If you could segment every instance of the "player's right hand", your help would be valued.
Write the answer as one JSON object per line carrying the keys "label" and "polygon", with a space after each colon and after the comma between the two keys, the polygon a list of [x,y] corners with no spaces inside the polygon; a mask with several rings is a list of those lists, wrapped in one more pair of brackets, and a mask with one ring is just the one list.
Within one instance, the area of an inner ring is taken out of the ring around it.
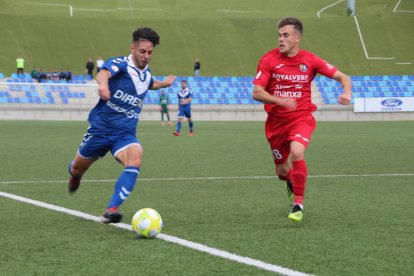
{"label": "player's right hand", "polygon": [[297,104],[296,100],[292,98],[280,98],[280,102],[279,105],[288,109],[293,110],[296,108]]}

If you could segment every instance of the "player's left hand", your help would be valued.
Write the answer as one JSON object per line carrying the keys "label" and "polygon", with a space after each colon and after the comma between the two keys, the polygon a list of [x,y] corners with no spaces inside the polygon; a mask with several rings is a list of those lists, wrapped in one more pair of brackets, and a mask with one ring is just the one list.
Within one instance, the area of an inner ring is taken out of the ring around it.
{"label": "player's left hand", "polygon": [[339,95],[338,99],[338,103],[343,105],[347,105],[349,104],[351,100],[351,96],[346,94],[343,94]]}
{"label": "player's left hand", "polygon": [[177,76],[171,75],[169,75],[169,76],[165,78],[163,82],[168,86],[169,86],[175,81],[176,77]]}

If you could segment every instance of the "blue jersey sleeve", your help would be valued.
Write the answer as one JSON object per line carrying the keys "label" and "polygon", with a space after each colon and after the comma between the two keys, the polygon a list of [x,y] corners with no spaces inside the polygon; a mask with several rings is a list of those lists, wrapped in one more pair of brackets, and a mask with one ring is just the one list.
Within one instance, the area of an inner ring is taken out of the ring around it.
{"label": "blue jersey sleeve", "polygon": [[111,74],[111,77],[113,77],[118,74],[127,70],[128,63],[128,59],[125,57],[121,57],[123,56],[114,58],[108,60],[102,65],[101,70],[104,69],[108,70]]}

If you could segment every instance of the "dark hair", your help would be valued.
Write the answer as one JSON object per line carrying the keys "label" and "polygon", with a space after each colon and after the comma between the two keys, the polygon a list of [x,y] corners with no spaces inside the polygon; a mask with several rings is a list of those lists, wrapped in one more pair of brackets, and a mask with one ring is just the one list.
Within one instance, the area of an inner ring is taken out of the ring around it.
{"label": "dark hair", "polygon": [[159,35],[152,29],[147,27],[141,27],[143,28],[139,28],[133,32],[132,37],[133,35],[133,42],[138,42],[141,40],[147,40],[153,43],[154,47],[157,45],[159,45],[160,39]]}
{"label": "dark hair", "polygon": [[299,19],[291,17],[288,17],[280,19],[278,23],[278,27],[279,29],[287,25],[293,25],[295,30],[299,31],[302,35],[303,31],[303,25],[301,21]]}
{"label": "dark hair", "polygon": [[187,83],[187,81],[185,80],[181,80],[181,82],[183,82]]}

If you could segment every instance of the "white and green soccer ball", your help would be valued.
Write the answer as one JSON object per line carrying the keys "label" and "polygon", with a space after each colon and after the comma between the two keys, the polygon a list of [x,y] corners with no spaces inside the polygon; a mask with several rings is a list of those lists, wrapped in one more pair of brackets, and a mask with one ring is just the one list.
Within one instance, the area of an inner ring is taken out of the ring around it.
{"label": "white and green soccer ball", "polygon": [[143,208],[134,214],[132,221],[132,228],[135,233],[140,237],[145,238],[153,238],[158,235],[161,231],[162,227],[162,219],[160,215],[156,210],[149,208]]}

